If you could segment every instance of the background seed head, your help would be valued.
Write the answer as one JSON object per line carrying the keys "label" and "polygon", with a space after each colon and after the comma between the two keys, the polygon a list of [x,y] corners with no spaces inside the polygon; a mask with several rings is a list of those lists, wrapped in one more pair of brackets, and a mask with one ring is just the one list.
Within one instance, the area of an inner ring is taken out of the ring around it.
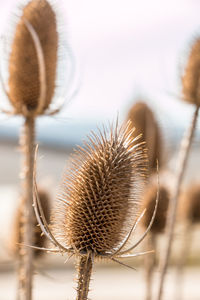
{"label": "background seed head", "polygon": [[56,74],[58,40],[58,36],[56,26],[56,17],[54,12],[47,0],[32,0],[24,7],[22,16],[17,24],[13,42],[11,48],[11,52],[9,60],[9,79],[8,83],[9,87],[9,96],[12,104],[18,113],[22,113],[24,105],[30,112],[38,107],[38,100],[40,92],[39,68],[37,55],[32,38],[24,23],[25,18],[33,27],[37,34],[40,41],[44,56],[46,76],[46,86],[47,90],[44,108],[44,110],[48,108],[54,94]]}
{"label": "background seed head", "polygon": [[162,158],[161,154],[162,150],[162,143],[161,136],[159,128],[152,111],[151,110],[144,102],[138,102],[132,106],[128,113],[127,119],[131,121],[130,125],[130,129],[134,128],[135,126],[135,130],[132,134],[133,138],[140,134],[142,134],[142,140],[146,142],[146,144],[149,163],[149,172],[155,172],[157,169],[157,159],[160,167],[162,164]]}
{"label": "background seed head", "polygon": [[193,104],[200,105],[200,38],[197,38],[192,45],[188,60],[184,73],[182,77],[182,91],[184,99],[184,100]]}
{"label": "background seed head", "polygon": [[[167,212],[169,203],[169,193],[167,189],[163,186],[159,186],[159,200],[156,214],[151,230],[152,233],[162,233],[165,228],[167,216]],[[142,219],[142,225],[146,228],[147,228],[151,220],[155,207],[156,200],[157,196],[157,192],[158,188],[157,184],[151,183],[146,187],[145,193],[144,191],[142,206],[144,210],[146,207],[146,212],[143,218]]]}
{"label": "background seed head", "polygon": [[97,255],[111,251],[121,243],[135,221],[138,214],[140,189],[145,179],[146,169],[146,158],[144,146],[136,143],[129,134],[128,126],[118,131],[117,127],[111,130],[110,135],[100,132],[98,136],[94,134],[85,145],[85,147],[77,151],[72,160],[71,170],[65,173],[62,186],[62,190],[53,219],[53,227],[57,238],[68,246],[73,247],[76,251],[85,253],[91,251]]}
{"label": "background seed head", "polygon": [[191,222],[194,223],[199,223],[200,221],[200,185],[198,184],[193,184],[187,188],[182,194],[181,196],[180,203],[181,208],[179,209],[181,210],[180,212],[182,219],[182,220],[186,220]]}
{"label": "background seed head", "polygon": [[[23,243],[22,237],[24,220],[23,211],[23,203],[24,203],[23,199],[21,199],[20,204],[16,212],[15,219],[13,224],[12,241],[10,246],[11,250],[11,252],[14,256],[18,256],[19,255],[20,247],[19,243]],[[41,230],[39,226],[37,226],[38,224],[37,220],[34,213],[34,221],[33,219],[34,227],[34,242],[33,246],[41,247],[45,247],[46,241],[46,240],[45,236],[41,236]],[[40,189],[39,192],[39,196],[44,213],[48,223],[50,220],[50,200],[48,195],[45,191]],[[35,249],[34,249],[34,256],[36,257],[40,256],[45,252]]]}

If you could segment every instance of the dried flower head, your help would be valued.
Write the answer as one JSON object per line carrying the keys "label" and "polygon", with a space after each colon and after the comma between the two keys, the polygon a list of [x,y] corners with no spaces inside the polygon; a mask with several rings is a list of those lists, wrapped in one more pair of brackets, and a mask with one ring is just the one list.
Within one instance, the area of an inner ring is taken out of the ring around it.
{"label": "dried flower head", "polygon": [[58,36],[56,24],[56,16],[50,4],[45,0],[32,0],[27,4],[23,10],[23,13],[17,25],[13,42],[11,48],[11,52],[9,60],[9,98],[17,113],[23,114],[25,110],[29,112],[36,111],[40,105],[41,106],[39,111],[36,113],[41,114],[46,110],[51,102],[55,88],[55,84],[57,60]]}
{"label": "dried flower head", "polygon": [[127,119],[131,121],[130,125],[130,129],[135,126],[135,130],[132,134],[133,138],[140,134],[142,134],[142,140],[146,142],[146,146],[148,151],[149,169],[150,172],[155,172],[157,168],[157,159],[159,162],[159,166],[161,165],[162,161],[161,153],[162,149],[162,143],[159,128],[156,121],[152,111],[150,109],[144,102],[137,102],[129,111]]}
{"label": "dried flower head", "polygon": [[[151,232],[154,233],[162,233],[165,228],[166,223],[167,213],[169,202],[169,193],[167,189],[163,186],[160,186],[159,193],[159,201],[157,210],[154,221],[151,228]],[[151,220],[155,205],[157,194],[157,185],[153,183],[150,183],[147,187],[144,193],[143,198],[143,207],[146,208],[146,213],[141,221],[143,226],[146,228],[149,224],[150,220]]]}
{"label": "dried flower head", "polygon": [[[24,203],[23,199],[21,199],[20,204],[17,210],[15,217],[12,236],[13,235],[10,247],[11,247],[11,251],[14,256],[19,256],[20,246],[19,244],[23,243],[22,239],[23,221],[24,221],[23,214],[23,209]],[[50,200],[48,195],[45,190],[40,189],[39,191],[39,195],[42,207],[44,212],[46,216],[47,222],[50,222]],[[45,247],[46,241],[46,237],[41,235],[41,230],[39,226],[38,228],[38,223],[36,218],[34,215],[34,246],[39,247]],[[40,256],[43,252],[38,249],[34,249],[34,256],[36,257]]]}
{"label": "dried flower head", "polygon": [[183,220],[186,220],[193,223],[199,223],[200,221],[200,185],[198,184],[193,184],[187,188],[181,196],[181,201],[180,199],[181,207],[181,216]]}
{"label": "dried flower head", "polygon": [[184,100],[193,104],[200,105],[200,38],[197,38],[193,44],[191,49],[186,67],[184,73],[182,77],[182,91],[184,98]]}
{"label": "dried flower head", "polygon": [[136,143],[137,138],[132,139],[128,123],[125,127],[118,130],[118,126],[111,128],[110,134],[99,132],[99,136],[93,133],[89,138],[89,142],[85,142],[83,148],[79,148],[71,160],[71,168],[64,174],[64,178],[62,186],[62,191],[58,198],[57,205],[53,215],[53,221],[50,229],[45,218],[38,195],[34,172],[35,191],[34,196],[34,208],[37,219],[43,232],[56,247],[56,249],[45,249],[51,252],[61,252],[78,256],[78,276],[77,299],[86,300],[88,295],[91,272],[94,258],[108,258],[120,264],[128,266],[116,259],[128,256],[133,257],[146,254],[153,251],[131,254],[127,254],[138,246],[145,237],[151,228],[155,215],[158,203],[158,196],[149,226],[136,243],[127,249],[126,245],[131,235],[135,230],[145,211],[137,218],[139,210],[139,193],[145,179],[146,173],[146,159],[144,143]]}
{"label": "dried flower head", "polygon": [[[64,181],[62,187],[62,193],[59,199],[57,211],[54,220],[54,231],[58,240],[62,241],[66,247],[70,247],[79,253],[86,253],[91,250],[94,254],[111,252],[118,247],[125,237],[131,225],[138,216],[139,203],[138,202],[138,190],[144,178],[146,170],[145,166],[146,162],[146,158],[142,144],[136,144],[136,140],[132,139],[128,127],[119,131],[112,129],[110,135],[100,133],[100,138],[94,134],[90,139],[89,143],[85,143],[85,147],[78,150],[73,158],[71,171],[67,171],[64,177]],[[57,221],[59,216],[60,222]]]}

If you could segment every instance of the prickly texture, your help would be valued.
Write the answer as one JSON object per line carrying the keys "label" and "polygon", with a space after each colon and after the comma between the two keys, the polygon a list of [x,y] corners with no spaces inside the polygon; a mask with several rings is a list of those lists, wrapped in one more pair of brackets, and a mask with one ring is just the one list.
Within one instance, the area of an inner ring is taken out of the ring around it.
{"label": "prickly texture", "polygon": [[86,300],[88,299],[89,285],[91,277],[92,267],[92,258],[90,254],[82,256],[79,257],[79,261],[77,265],[78,275],[78,283],[77,292],[77,296],[76,300]]}
{"label": "prickly texture", "polygon": [[[19,244],[23,242],[22,238],[23,234],[23,225],[24,221],[23,212],[24,200],[22,199],[16,213],[14,223],[12,236],[11,249],[12,254],[17,257],[19,254],[20,248]],[[39,247],[45,247],[46,241],[46,240],[45,236],[41,236],[41,230],[36,219],[35,214],[34,216],[34,244],[32,245]],[[43,210],[48,222],[50,221],[50,202],[49,198],[47,194],[44,190],[39,190],[39,195],[41,203]],[[45,252],[35,249],[34,249],[34,256],[36,257],[40,256]]]}
{"label": "prickly texture", "polygon": [[130,129],[134,128],[135,126],[135,130],[132,134],[133,138],[140,134],[142,134],[142,140],[146,142],[146,146],[148,151],[149,168],[149,172],[155,172],[157,168],[157,159],[160,167],[162,164],[162,143],[161,136],[159,128],[152,111],[150,109],[145,103],[141,102],[138,102],[132,106],[128,113],[127,119],[131,121],[130,125]]}
{"label": "prickly texture", "polygon": [[191,48],[191,49],[186,67],[184,73],[182,77],[182,91],[184,99],[184,100],[193,104],[200,105],[200,38],[197,38],[193,44]]}
{"label": "prickly texture", "polygon": [[45,104],[43,108],[45,110],[51,102],[55,89],[56,67],[57,58],[58,36],[56,29],[56,16],[47,0],[33,0],[25,6],[22,16],[17,24],[13,42],[11,48],[11,52],[9,60],[9,96],[12,104],[18,113],[23,113],[23,107],[30,111],[35,110],[38,105],[38,101],[40,93],[40,89],[39,68],[37,54],[33,40],[29,32],[24,23],[25,18],[33,27],[37,34],[40,41],[44,57],[46,76],[46,93]]}
{"label": "prickly texture", "polygon": [[183,220],[185,220],[189,221],[193,223],[197,223],[200,222],[200,185],[196,184],[195,184],[188,187],[181,196],[180,202],[181,210],[181,215]]}
{"label": "prickly texture", "polygon": [[71,170],[64,175],[64,179],[62,187],[62,192],[58,200],[58,206],[55,212],[54,223],[54,232],[58,239],[68,246],[80,253],[86,253],[89,251],[98,255],[99,253],[103,254],[107,251],[111,251],[121,243],[137,216],[139,201],[138,197],[140,188],[144,180],[146,169],[146,157],[143,145],[137,143],[130,138],[128,127],[118,130],[116,125],[116,129],[111,129],[111,134],[99,133],[99,137],[93,134],[83,148],[78,149],[72,160]]}
{"label": "prickly texture", "polygon": [[[167,213],[169,202],[169,193],[165,187],[160,185],[159,190],[159,200],[156,214],[151,230],[152,233],[162,233],[165,228],[166,223]],[[157,190],[158,188],[156,184],[154,184],[150,183],[147,187],[144,193],[143,198],[143,209],[147,208],[146,209],[146,212],[141,222],[144,227],[147,228],[151,220],[155,206],[156,199],[157,195]]]}

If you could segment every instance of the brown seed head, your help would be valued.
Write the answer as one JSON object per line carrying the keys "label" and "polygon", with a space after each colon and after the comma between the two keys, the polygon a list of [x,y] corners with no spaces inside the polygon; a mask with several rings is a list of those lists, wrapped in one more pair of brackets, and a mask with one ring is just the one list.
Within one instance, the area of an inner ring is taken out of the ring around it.
{"label": "brown seed head", "polygon": [[181,216],[183,220],[187,220],[193,223],[197,223],[200,222],[200,185],[196,184],[192,184],[194,185],[189,186],[182,195],[180,203],[181,203],[180,212]]}
{"label": "brown seed head", "polygon": [[56,26],[56,16],[47,0],[32,0],[24,8],[22,16],[17,25],[11,49],[11,52],[9,62],[9,96],[12,104],[18,113],[23,113],[23,106],[29,111],[35,110],[39,105],[38,101],[40,94],[39,64],[36,49],[32,37],[25,24],[26,19],[32,26],[38,36],[41,45],[44,58],[46,78],[46,95],[43,108],[43,111],[48,108],[54,94],[56,73],[57,59],[58,37]]}
{"label": "brown seed head", "polygon": [[182,91],[184,98],[184,100],[193,104],[200,105],[200,38],[197,38],[194,43],[192,47],[190,52],[189,57],[184,73],[182,77]]}
{"label": "brown seed head", "polygon": [[[152,233],[162,233],[165,228],[166,223],[167,213],[169,202],[169,194],[167,190],[164,186],[160,186],[159,191],[159,200],[156,214],[151,230]],[[158,188],[156,184],[154,184],[150,183],[147,187],[145,193],[144,191],[143,200],[143,208],[144,210],[146,207],[146,212],[142,220],[142,225],[146,228],[147,228],[149,224],[153,214],[153,212],[155,208],[155,203],[157,195],[157,190]]]}
{"label": "brown seed head", "polygon": [[84,253],[91,251],[97,255],[103,254],[107,251],[111,251],[120,244],[130,228],[130,223],[132,226],[138,213],[138,193],[145,175],[146,156],[144,152],[143,145],[138,144],[130,138],[128,127],[122,130],[112,129],[110,135],[100,133],[100,137],[93,135],[88,143],[85,143],[85,147],[78,150],[72,161],[71,171],[64,175],[62,194],[59,198],[57,210],[55,213],[53,226],[56,237],[67,246],[72,248],[79,253]]}
{"label": "brown seed head", "polygon": [[132,135],[133,138],[140,134],[142,134],[142,140],[146,142],[146,146],[148,151],[149,169],[150,172],[155,172],[157,169],[157,159],[159,163],[159,166],[161,166],[162,160],[161,154],[162,148],[162,142],[160,133],[159,128],[152,112],[148,106],[145,103],[141,102],[137,102],[129,111],[127,119],[131,121],[130,125],[130,129],[133,127],[137,128],[136,129]]}
{"label": "brown seed head", "polygon": [[[13,231],[13,236],[11,246],[11,251],[13,255],[18,256],[20,247],[19,244],[23,242],[22,237],[23,225],[24,221],[23,212],[23,205],[24,201],[22,200],[21,200],[15,216]],[[46,241],[46,240],[45,236],[41,236],[41,230],[36,219],[35,214],[34,215],[34,245],[32,246],[41,247],[45,247]],[[41,203],[43,209],[48,223],[50,220],[50,201],[48,196],[46,192],[42,190],[39,190],[39,195]],[[34,249],[34,256],[36,257],[40,256],[45,252],[35,249]]]}

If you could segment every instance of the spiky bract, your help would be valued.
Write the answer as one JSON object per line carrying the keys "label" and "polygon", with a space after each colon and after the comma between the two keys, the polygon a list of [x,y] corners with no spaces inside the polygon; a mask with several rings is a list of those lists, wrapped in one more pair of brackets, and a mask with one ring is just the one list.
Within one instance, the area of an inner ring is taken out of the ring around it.
{"label": "spiky bract", "polygon": [[184,100],[193,104],[200,105],[200,38],[197,38],[193,44],[191,48],[191,49],[186,67],[184,73],[182,77],[182,91],[184,99]]}
{"label": "spiky bract", "polygon": [[[151,230],[152,233],[162,233],[165,228],[167,216],[167,212],[169,203],[169,193],[167,189],[163,186],[160,186],[159,191],[159,200],[156,214]],[[147,228],[152,217],[153,212],[155,208],[155,204],[157,195],[157,190],[158,188],[156,184],[150,183],[147,187],[144,193],[143,198],[143,208],[146,208],[146,212],[142,220],[142,225],[146,228]]]}
{"label": "spiky bract", "polygon": [[146,167],[146,156],[143,144],[138,144],[131,137],[127,126],[118,130],[117,125],[115,129],[111,128],[111,134],[99,132],[99,136],[93,134],[85,144],[84,148],[80,148],[72,158],[72,163],[71,170],[65,173],[62,188],[62,192],[58,200],[58,206],[55,215],[53,227],[56,237],[61,240],[65,245],[73,248],[78,253],[86,253],[90,251],[96,255],[111,252],[121,243],[137,216],[138,212],[139,200],[138,196],[140,191],[141,185],[145,179]]}
{"label": "spiky bract", "polygon": [[48,108],[54,94],[56,73],[57,59],[58,37],[56,26],[56,17],[54,12],[47,0],[31,0],[25,7],[16,29],[13,42],[11,48],[11,52],[9,60],[9,97],[12,104],[18,113],[23,113],[23,106],[29,111],[35,110],[38,106],[38,101],[40,94],[39,64],[36,49],[30,33],[25,25],[26,20],[31,24],[38,36],[41,45],[44,58],[46,78],[46,95],[43,108],[43,111]]}
{"label": "spiky bract", "polygon": [[152,111],[151,110],[147,105],[146,103],[142,102],[136,102],[129,111],[127,118],[129,120],[131,120],[130,127],[130,129],[134,127],[135,127],[135,131],[131,134],[133,138],[140,134],[142,134],[142,140],[146,142],[146,146],[148,151],[149,169],[150,172],[153,172],[157,170],[157,159],[160,167],[162,163],[161,150],[162,152],[162,142],[159,128]]}
{"label": "spiky bract", "polygon": [[[19,244],[23,243],[22,237],[23,235],[23,228],[24,218],[23,213],[24,203],[23,199],[22,199],[18,208],[15,217],[13,231],[12,235],[11,250],[13,255],[18,256],[19,254],[20,248],[21,248]],[[45,191],[40,189],[39,191],[39,195],[42,207],[48,223],[50,220],[50,200],[48,195]],[[34,217],[34,241],[33,246],[40,247],[45,247],[46,240],[45,236],[41,236],[41,230],[39,226],[35,216]],[[44,253],[45,252],[35,249],[34,250],[34,256],[37,257]]]}
{"label": "spiky bract", "polygon": [[198,184],[193,184],[187,188],[184,192],[181,197],[180,206],[181,204],[181,213],[182,219],[186,221],[186,220],[193,223],[200,223],[200,185]]}

